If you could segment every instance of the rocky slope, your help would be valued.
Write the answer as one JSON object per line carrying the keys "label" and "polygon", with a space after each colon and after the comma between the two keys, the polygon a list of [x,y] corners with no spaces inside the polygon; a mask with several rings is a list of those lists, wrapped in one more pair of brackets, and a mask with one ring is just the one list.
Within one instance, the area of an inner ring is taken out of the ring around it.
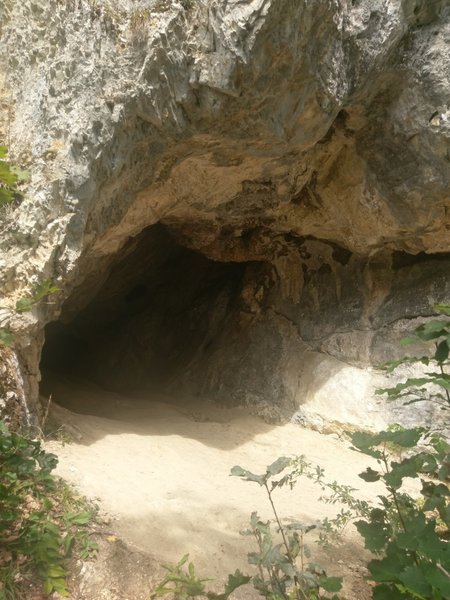
{"label": "rocky slope", "polygon": [[62,291],[20,318],[4,309],[3,319],[16,331],[16,351],[28,406],[38,414],[39,361],[47,322],[46,366],[59,368],[57,356],[106,386],[123,389],[157,385],[226,402],[277,406],[285,415],[321,426],[333,421],[375,426],[398,415],[376,403],[372,392],[377,380],[369,366],[391,356],[404,329],[431,312],[430,305],[450,299],[450,105],[450,8],[445,0],[188,0],[181,1],[5,0],[0,9],[2,80],[0,131],[17,161],[33,173],[22,204],[1,213],[0,264],[1,305],[9,308],[37,282],[51,278]]}

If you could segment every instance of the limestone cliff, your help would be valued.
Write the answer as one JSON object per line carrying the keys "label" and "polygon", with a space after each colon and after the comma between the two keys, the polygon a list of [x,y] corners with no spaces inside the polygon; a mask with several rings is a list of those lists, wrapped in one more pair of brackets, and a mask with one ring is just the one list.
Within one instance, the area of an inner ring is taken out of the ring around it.
{"label": "limestone cliff", "polygon": [[275,406],[291,417],[322,426],[330,420],[374,427],[399,416],[374,400],[371,366],[394,354],[402,331],[430,313],[431,304],[450,299],[450,75],[450,8],[446,0],[220,0],[104,0],[5,0],[0,8],[2,75],[0,132],[17,161],[33,173],[22,204],[1,213],[0,264],[1,306],[11,307],[35,282],[50,278],[63,290],[22,318],[5,313],[17,335],[16,351],[31,412],[38,413],[39,356],[46,336],[45,360],[54,368],[57,354],[102,384],[122,389],[154,384],[226,402]]}

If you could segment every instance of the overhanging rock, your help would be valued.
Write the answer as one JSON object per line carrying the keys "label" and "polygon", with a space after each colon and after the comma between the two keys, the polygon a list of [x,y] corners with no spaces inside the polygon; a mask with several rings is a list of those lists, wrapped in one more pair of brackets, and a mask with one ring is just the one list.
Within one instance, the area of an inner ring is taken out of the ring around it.
{"label": "overhanging rock", "polygon": [[[284,415],[323,426],[332,421],[374,427],[396,416],[375,401],[373,365],[396,354],[398,338],[415,320],[430,316],[432,303],[448,301],[450,284],[449,115],[450,12],[446,2],[363,0],[354,3],[304,0],[202,1],[175,3],[116,0],[99,4],[81,1],[6,0],[0,9],[3,80],[1,138],[7,140],[15,161],[27,167],[32,175],[23,203],[0,214],[0,277],[3,306],[10,307],[36,282],[51,278],[62,291],[23,319],[13,318],[18,362],[24,375],[24,391],[31,413],[38,414],[39,358],[47,322],[80,323],[105,300],[111,280],[124,296],[141,291],[141,318],[160,313],[147,294],[166,284],[168,303],[211,284],[204,314],[194,301],[183,306],[183,318],[196,330],[184,339],[185,355],[171,381],[174,387],[224,402],[277,406]],[[140,283],[147,264],[135,247],[158,239],[157,230],[168,238],[152,245],[153,275]],[[167,242],[182,261],[171,272],[155,268]],[[151,325],[144,336],[147,351],[160,338]],[[183,263],[193,279],[179,285],[176,273]],[[212,330],[202,338],[204,322],[196,321],[198,308]],[[114,279],[124,264],[123,287]],[[99,364],[95,375],[108,368]]]}

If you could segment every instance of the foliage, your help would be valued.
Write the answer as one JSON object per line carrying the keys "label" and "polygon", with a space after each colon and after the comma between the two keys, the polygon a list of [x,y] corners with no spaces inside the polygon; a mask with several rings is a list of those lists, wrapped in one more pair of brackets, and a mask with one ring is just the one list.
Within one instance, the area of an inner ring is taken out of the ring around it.
{"label": "foliage", "polygon": [[348,485],[340,484],[336,481],[328,481],[325,477],[325,470],[318,465],[314,465],[308,462],[302,454],[291,459],[291,469],[285,477],[279,482],[279,486],[288,485],[293,488],[302,477],[306,477],[319,486],[322,492],[320,500],[327,504],[340,504],[341,508],[334,518],[324,518],[321,522],[317,523],[318,543],[323,546],[330,546],[341,541],[342,533],[348,523],[357,517],[368,515],[370,507],[367,501],[361,500],[355,495],[356,489]]}
{"label": "foliage", "polygon": [[[29,296],[20,299],[16,302],[15,309],[16,313],[22,313],[30,311],[37,304],[50,295],[59,292],[59,288],[54,285],[51,279],[47,279],[34,285]],[[9,346],[13,344],[14,340],[14,334],[6,327],[0,327],[0,346]]]}
{"label": "foliage", "polygon": [[400,365],[411,364],[420,364],[434,367],[433,371],[426,372],[423,376],[415,378],[409,378],[393,387],[378,389],[377,393],[381,395],[386,394],[389,400],[403,399],[405,405],[411,404],[427,400],[439,406],[444,410],[450,410],[450,375],[448,371],[450,364],[449,356],[450,350],[450,305],[437,305],[433,309],[448,317],[429,321],[417,327],[412,334],[401,341],[405,345],[421,342],[430,342],[434,344],[434,352],[431,357],[427,355],[420,356],[404,357],[399,360],[389,362],[382,366],[387,373],[393,373]]}
{"label": "foliage", "polygon": [[[250,527],[241,533],[255,538],[257,550],[248,554],[248,563],[257,567],[257,575],[250,577],[238,571],[229,576],[223,593],[219,594],[205,590],[205,583],[209,579],[200,579],[195,573],[194,565],[190,562],[186,570],[187,554],[177,565],[166,565],[167,575],[155,590],[152,598],[170,595],[176,600],[185,600],[198,597],[214,600],[227,600],[235,589],[250,582],[262,597],[272,600],[318,600],[322,598],[338,599],[336,593],[341,589],[342,579],[337,577],[328,577],[320,566],[309,561],[311,554],[310,548],[305,542],[305,536],[318,526],[314,524],[307,524],[296,522],[282,523],[274,502],[273,495],[274,490],[288,484],[292,488],[299,476],[306,475],[324,487],[323,470],[306,462],[303,457],[292,458],[281,457],[268,466],[264,474],[255,474],[239,466],[232,467],[231,475],[240,477],[246,481],[256,483],[265,488],[275,519],[277,527],[275,532],[269,521],[263,522],[255,511],[251,514]],[[339,523],[338,517],[336,523],[326,522],[330,532]],[[342,486],[342,494],[349,493],[350,488]],[[336,489],[330,483],[330,488]]]}
{"label": "foliage", "polygon": [[[10,164],[6,159],[8,152],[6,146],[0,145],[0,207],[9,204],[22,197],[18,185],[29,178],[29,173],[16,166]],[[31,310],[33,306],[49,295],[59,291],[53,284],[51,280],[46,280],[36,284],[33,288],[29,297],[19,299],[16,304],[15,309],[17,313],[22,313]],[[0,329],[0,345],[9,346],[14,342],[14,336],[8,327],[1,326]]]}
{"label": "foliage", "polygon": [[229,575],[223,592],[218,594],[211,591],[206,591],[204,584],[212,579],[201,579],[195,574],[195,565],[191,562],[185,567],[190,555],[185,555],[176,565],[164,565],[167,574],[151,596],[152,599],[170,594],[176,600],[186,600],[201,597],[210,600],[227,600],[234,590],[250,581],[250,577],[244,575],[237,569],[233,575]]}
{"label": "foliage", "polygon": [[[374,598],[379,600],[409,597],[420,599],[442,600],[450,597],[450,546],[448,541],[450,525],[450,446],[447,440],[428,430],[417,428],[408,431],[398,427],[377,434],[357,433],[352,436],[353,448],[375,458],[381,467],[377,470],[370,468],[360,475],[366,481],[384,483],[387,494],[380,496],[381,506],[374,507],[367,518],[356,523],[368,549],[381,554],[381,558],[373,559],[368,566],[375,585]],[[402,344],[431,343],[434,347],[431,355],[406,357],[387,363],[383,368],[390,374],[401,365],[420,364],[433,369],[420,377],[409,378],[393,387],[377,390],[377,394],[386,394],[389,400],[401,399],[407,405],[427,400],[446,410],[450,410],[450,376],[448,372],[450,347],[450,305],[438,305],[433,309],[442,314],[442,318],[429,321],[417,327],[412,334],[402,340]],[[420,502],[405,491],[403,485],[405,477],[420,481]],[[408,455],[397,460],[390,459],[389,452],[392,447],[409,449]],[[426,448],[419,448],[421,442]]]}
{"label": "foliage", "polygon": [[59,291],[59,288],[54,285],[51,279],[44,280],[46,281],[35,284],[32,289],[30,296],[23,298],[19,299],[16,303],[15,310],[19,313],[30,311],[32,307],[40,302],[49,295],[53,294]]}
{"label": "foliage", "polygon": [[[239,466],[232,467],[231,475],[240,477],[246,481],[256,483],[265,489],[277,526],[276,532],[281,536],[281,544],[276,540],[269,521],[264,523],[254,511],[251,516],[250,528],[242,533],[254,536],[259,551],[248,554],[249,563],[257,566],[258,574],[252,580],[255,588],[267,599],[289,600],[318,599],[323,597],[322,592],[338,592],[341,588],[342,578],[328,577],[322,568],[308,560],[311,556],[310,548],[305,542],[305,535],[317,527],[314,525],[297,522],[282,523],[274,502],[273,494],[276,489],[292,482],[292,471],[285,471],[294,464],[290,457],[281,457],[268,466],[264,474],[255,474]],[[283,477],[274,479],[283,473]],[[334,594],[333,599],[339,598]]]}
{"label": "foliage", "polygon": [[4,345],[5,346],[11,346],[14,340],[14,335],[8,328],[4,327],[0,327],[0,346]]}
{"label": "foliage", "polygon": [[28,172],[10,164],[6,159],[8,152],[7,148],[0,144],[0,207],[13,202],[21,197],[21,194],[17,186],[21,182],[27,180],[29,176]]}
{"label": "foliage", "polygon": [[[450,445],[441,437],[436,434],[427,434],[425,440],[427,445],[424,450],[418,451],[418,444],[426,430],[420,428],[408,430],[398,429],[372,434],[359,432],[352,435],[353,448],[376,459],[381,468],[375,470],[370,467],[359,476],[366,482],[382,482],[387,492],[379,496],[380,504],[371,510],[368,517],[356,522],[357,529],[364,539],[366,548],[381,556],[369,562],[370,577],[376,585],[373,596],[375,600],[391,600],[407,598],[442,600],[450,597],[450,546],[447,540],[450,526],[450,492],[448,483],[450,479]],[[404,490],[404,478],[414,478],[421,482],[421,503]],[[410,450],[407,456],[396,460],[391,459],[387,450],[388,444]]]}
{"label": "foliage", "polygon": [[4,424],[0,423],[0,600],[20,598],[26,581],[36,577],[43,582],[43,591],[48,594],[55,591],[64,596],[68,596],[66,580],[66,560],[77,541],[86,546],[86,535],[80,528],[90,522],[94,516],[92,510],[79,511],[80,503],[74,500],[71,505],[77,510],[70,510],[57,498],[60,492],[57,479],[51,474],[57,463],[57,457],[44,451],[39,441],[30,439],[17,433],[10,432]]}

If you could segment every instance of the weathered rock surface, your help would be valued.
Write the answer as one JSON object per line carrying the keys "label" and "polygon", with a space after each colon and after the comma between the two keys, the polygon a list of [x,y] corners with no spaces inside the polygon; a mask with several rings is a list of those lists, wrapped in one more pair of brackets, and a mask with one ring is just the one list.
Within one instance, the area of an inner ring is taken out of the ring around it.
{"label": "weathered rock surface", "polygon": [[17,160],[33,174],[22,205],[1,215],[0,278],[4,306],[9,307],[37,281],[50,278],[63,290],[16,323],[18,361],[27,368],[25,387],[30,405],[36,412],[38,365],[45,323],[61,319],[65,348],[74,336],[91,348],[90,375],[109,385],[149,384],[156,370],[166,385],[229,402],[276,405],[285,413],[323,427],[334,421],[374,427],[394,416],[372,397],[377,379],[369,367],[397,352],[397,340],[415,319],[430,315],[432,304],[450,299],[450,75],[450,8],[446,0],[280,0],[152,2],[69,0],[5,0],[0,9],[3,90],[0,131]]}

